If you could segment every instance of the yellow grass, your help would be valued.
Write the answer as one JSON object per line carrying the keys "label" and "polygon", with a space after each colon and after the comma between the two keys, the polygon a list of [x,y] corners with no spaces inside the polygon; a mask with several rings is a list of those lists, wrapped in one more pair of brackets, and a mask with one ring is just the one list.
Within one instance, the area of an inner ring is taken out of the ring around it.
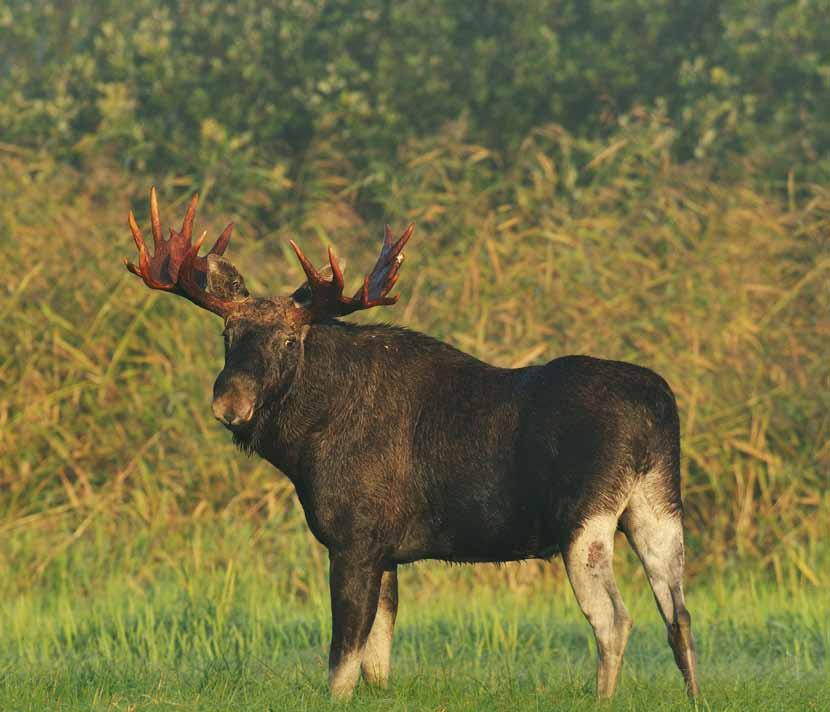
{"label": "yellow grass", "polygon": [[[238,225],[229,253],[258,293],[284,293],[303,280],[286,246],[291,235],[320,262],[329,243],[348,261],[347,277],[357,281],[380,240],[383,220],[400,229],[411,219],[418,224],[401,282],[399,306],[359,317],[397,322],[435,335],[498,365],[521,366],[576,352],[627,360],[654,368],[669,380],[679,399],[683,428],[683,470],[692,573],[715,572],[743,563],[785,581],[828,585],[830,434],[830,189],[790,181],[787,195],[756,190],[750,165],[738,167],[741,181],[719,179],[703,164],[676,165],[668,158],[668,128],[629,126],[581,165],[575,158],[575,140],[553,125],[536,130],[509,161],[465,140],[454,128],[431,140],[401,147],[396,172],[357,176],[332,145],[315,146],[303,176],[292,178],[293,202],[269,209],[266,195],[244,194],[230,207],[203,200],[198,223],[215,235],[229,218]],[[316,558],[289,484],[266,464],[236,452],[209,412],[209,390],[222,359],[219,320],[178,299],[150,292],[124,270],[121,259],[134,249],[124,222],[131,207],[145,224],[149,184],[159,185],[163,223],[179,222],[193,184],[181,177],[130,177],[103,160],[80,170],[54,164],[46,155],[0,145],[0,383],[0,556],[5,591],[28,589],[89,550],[92,567],[124,567],[148,577],[160,562],[176,566],[168,537],[208,521],[268,530],[282,548],[262,556]],[[532,566],[479,569],[469,576],[504,578],[516,586],[550,569]]]}

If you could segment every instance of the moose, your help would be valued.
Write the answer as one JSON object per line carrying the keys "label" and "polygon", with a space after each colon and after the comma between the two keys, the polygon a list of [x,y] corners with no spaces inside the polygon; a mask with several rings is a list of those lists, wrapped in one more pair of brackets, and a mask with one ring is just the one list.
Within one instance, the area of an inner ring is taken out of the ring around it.
{"label": "moose", "polygon": [[613,695],[632,623],[615,582],[612,566],[615,531],[622,530],[641,561],[668,632],[668,641],[690,697],[698,696],[695,650],[683,592],[684,546],[680,475],[679,415],[673,393],[666,381],[648,368],[574,354],[544,364],[514,369],[494,367],[427,335],[390,325],[359,325],[339,319],[356,311],[394,304],[399,297],[388,295],[397,280],[413,224],[396,241],[388,225],[376,264],[353,296],[344,295],[344,275],[330,247],[328,268],[318,270],[293,241],[289,241],[308,280],[289,296],[253,297],[238,270],[223,256],[234,225],[228,225],[206,256],[198,255],[207,233],[192,241],[198,194],[191,199],[180,230],[163,239],[155,188],[149,195],[154,254],[150,256],[132,211],[128,221],[138,252],[138,265],[124,262],[149,287],[179,295],[224,319],[225,364],[213,387],[212,411],[242,450],[259,455],[284,473],[294,485],[310,530],[329,552],[332,632],[329,660],[329,685],[332,698],[350,698],[361,674],[368,684],[387,685],[398,600],[397,566],[426,558],[457,562],[501,562],[562,555],[575,596],[594,633],[598,655],[596,693],[603,698]]}

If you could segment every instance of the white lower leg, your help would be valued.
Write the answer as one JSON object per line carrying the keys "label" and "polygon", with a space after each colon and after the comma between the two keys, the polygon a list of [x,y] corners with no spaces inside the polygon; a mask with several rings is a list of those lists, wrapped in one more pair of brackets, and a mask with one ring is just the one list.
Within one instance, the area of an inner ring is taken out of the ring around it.
{"label": "white lower leg", "polygon": [[[640,487],[633,493],[623,520],[623,524],[629,540],[643,564],[656,601],[667,628],[669,643],[673,650],[676,662],[683,675],[689,693],[695,697],[699,691],[697,680],[694,645],[691,633],[691,619],[685,607],[682,583],[685,556],[683,537],[682,518],[678,512],[666,512],[652,503],[645,488]],[[655,492],[650,495],[655,499]]]}
{"label": "white lower leg", "polygon": [[594,630],[598,650],[597,693],[599,697],[609,697],[614,693],[623,655],[633,622],[626,609],[615,583],[612,567],[614,533],[616,529],[616,517],[604,516],[587,521],[576,535],[565,555],[566,569],[579,605]]}
{"label": "white lower leg", "polygon": [[351,697],[358,680],[361,667],[362,651],[354,651],[343,655],[336,665],[329,669],[329,686],[332,699],[347,699]]}
{"label": "white lower leg", "polygon": [[390,670],[390,663],[394,621],[392,613],[384,606],[380,605],[364,651],[362,666],[364,677],[368,683],[383,687],[387,686]]}

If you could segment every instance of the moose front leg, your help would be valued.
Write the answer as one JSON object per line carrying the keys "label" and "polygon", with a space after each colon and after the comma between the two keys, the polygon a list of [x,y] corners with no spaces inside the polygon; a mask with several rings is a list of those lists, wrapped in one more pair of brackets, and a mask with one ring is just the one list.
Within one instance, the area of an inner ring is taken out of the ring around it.
{"label": "moose front leg", "polygon": [[379,563],[359,554],[348,552],[330,552],[330,578],[332,621],[332,638],[329,661],[329,684],[331,696],[336,699],[346,699],[350,697],[359,677],[366,643],[377,613],[383,568]]}

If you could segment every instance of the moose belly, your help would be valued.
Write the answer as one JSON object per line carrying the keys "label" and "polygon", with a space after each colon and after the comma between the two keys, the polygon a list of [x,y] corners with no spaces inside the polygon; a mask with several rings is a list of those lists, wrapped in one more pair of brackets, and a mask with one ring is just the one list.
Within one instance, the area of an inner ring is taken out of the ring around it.
{"label": "moose belly", "polygon": [[400,563],[428,558],[457,562],[496,562],[538,558],[548,558],[559,552],[561,537],[551,517],[551,511],[542,500],[518,499],[506,493],[490,498],[484,492],[472,497],[468,491],[467,497],[455,497],[432,509],[409,527],[398,548],[396,557]]}
{"label": "moose belly", "polygon": [[534,558],[547,559],[561,552],[560,543],[552,537],[529,534],[525,536],[518,536],[513,532],[499,532],[476,530],[456,530],[436,532],[426,540],[418,542],[405,542],[395,553],[394,559],[396,563],[408,563],[424,559],[434,559],[462,563],[490,563],[522,560]]}

